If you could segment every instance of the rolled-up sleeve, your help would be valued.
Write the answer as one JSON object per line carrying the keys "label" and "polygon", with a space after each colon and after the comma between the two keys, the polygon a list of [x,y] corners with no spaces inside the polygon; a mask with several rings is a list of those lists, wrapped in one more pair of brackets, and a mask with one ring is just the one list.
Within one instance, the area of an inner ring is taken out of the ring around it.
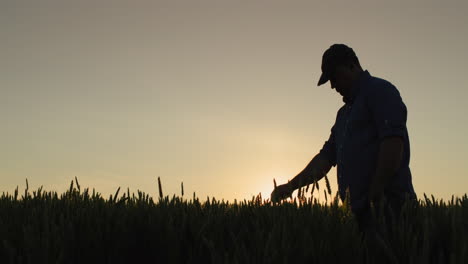
{"label": "rolled-up sleeve", "polygon": [[331,130],[331,133],[329,138],[324,144],[322,148],[319,153],[320,156],[323,157],[329,161],[332,166],[336,166],[337,162],[335,142],[335,126],[333,126]]}
{"label": "rolled-up sleeve", "polygon": [[373,119],[378,129],[378,136],[381,141],[384,137],[395,136],[404,137],[406,132],[407,109],[401,98],[399,91],[390,83],[382,82],[370,87],[367,94],[367,100],[371,113]]}

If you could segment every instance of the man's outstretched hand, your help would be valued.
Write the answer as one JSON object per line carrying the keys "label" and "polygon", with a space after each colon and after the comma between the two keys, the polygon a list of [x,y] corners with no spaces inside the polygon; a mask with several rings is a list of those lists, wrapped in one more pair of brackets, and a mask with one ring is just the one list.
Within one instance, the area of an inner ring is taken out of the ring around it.
{"label": "man's outstretched hand", "polygon": [[284,184],[276,187],[271,194],[270,200],[274,203],[280,202],[282,200],[288,197],[291,197],[294,190],[293,189],[289,184]]}

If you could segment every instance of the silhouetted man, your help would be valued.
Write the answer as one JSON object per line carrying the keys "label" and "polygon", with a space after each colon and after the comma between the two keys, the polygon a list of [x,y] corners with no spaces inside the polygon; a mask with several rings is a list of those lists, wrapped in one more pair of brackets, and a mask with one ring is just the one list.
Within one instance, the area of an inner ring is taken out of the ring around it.
{"label": "silhouetted man", "polygon": [[407,115],[407,109],[396,87],[389,82],[385,80],[371,76],[369,72],[363,70],[355,53],[351,48],[343,44],[335,44],[325,51],[322,60],[322,74],[318,83],[318,87],[330,80],[331,88],[336,90],[343,98],[344,104],[338,111],[335,123],[331,129],[330,137],[324,144],[320,151],[303,170],[288,183],[277,187],[271,194],[271,200],[275,202],[290,196],[294,190],[319,180],[326,175],[333,166],[337,166],[337,178],[340,198],[344,202],[348,188],[352,211],[356,217],[361,231],[366,230],[370,223],[371,215],[370,204],[377,206],[382,202],[385,206],[385,212],[390,207],[397,216],[405,199],[416,200],[416,195],[413,188],[411,172],[409,167],[410,155],[410,144],[406,125]]}

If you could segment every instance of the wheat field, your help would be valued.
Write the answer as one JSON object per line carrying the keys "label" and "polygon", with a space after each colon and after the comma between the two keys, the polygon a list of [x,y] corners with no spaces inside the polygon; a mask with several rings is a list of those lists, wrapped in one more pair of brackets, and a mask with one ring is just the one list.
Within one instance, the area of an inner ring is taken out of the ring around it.
{"label": "wheat field", "polygon": [[120,189],[106,199],[94,190],[82,189],[75,177],[66,193],[47,192],[40,189],[31,192],[27,189],[20,195],[17,188],[13,194],[3,193],[0,199],[0,263],[133,263],[137,261],[148,263],[398,263],[467,263],[468,239],[468,196],[453,197],[449,202],[426,197],[411,207],[405,206],[394,231],[384,238],[384,253],[377,253],[374,243],[362,236],[347,203],[340,203],[336,196],[327,203],[304,197],[304,190],[298,197],[278,204],[273,204],[259,195],[251,199],[231,203],[207,197],[204,202],[194,195],[189,199],[183,197],[183,183],[181,187],[182,196],[163,196],[161,182],[158,178],[159,197],[153,198],[143,192],[132,193],[128,190],[119,195]]}

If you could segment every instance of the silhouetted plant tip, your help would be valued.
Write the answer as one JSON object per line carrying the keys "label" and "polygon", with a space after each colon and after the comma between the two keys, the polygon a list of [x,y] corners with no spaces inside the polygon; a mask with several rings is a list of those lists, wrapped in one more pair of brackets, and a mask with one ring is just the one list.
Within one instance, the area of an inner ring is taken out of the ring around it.
{"label": "silhouetted plant tip", "polygon": [[159,192],[159,196],[162,200],[163,197],[163,194],[161,182],[160,177],[158,177],[158,184]]}
{"label": "silhouetted plant tip", "polygon": [[314,191],[316,187],[317,181],[314,181],[312,185],[311,195],[313,195]]}
{"label": "silhouetted plant tip", "polygon": [[24,197],[25,198],[29,197],[28,196],[28,194],[29,186],[28,181],[26,177],[26,187]]}
{"label": "silhouetted plant tip", "polygon": [[184,191],[183,182],[181,182],[181,195],[184,196]]}
{"label": "silhouetted plant tip", "polygon": [[78,191],[81,192],[80,186],[78,182],[77,178],[75,175],[75,179]]}
{"label": "silhouetted plant tip", "polygon": [[73,180],[72,180],[70,185],[69,192],[72,193],[73,189]]}
{"label": "silhouetted plant tip", "polygon": [[327,176],[325,173],[325,176],[324,179],[325,177],[326,187],[328,191],[328,194],[331,195],[332,193],[331,187]]}
{"label": "silhouetted plant tip", "polygon": [[120,191],[120,187],[119,186],[112,200],[112,201],[114,204],[116,200],[119,192]]}

